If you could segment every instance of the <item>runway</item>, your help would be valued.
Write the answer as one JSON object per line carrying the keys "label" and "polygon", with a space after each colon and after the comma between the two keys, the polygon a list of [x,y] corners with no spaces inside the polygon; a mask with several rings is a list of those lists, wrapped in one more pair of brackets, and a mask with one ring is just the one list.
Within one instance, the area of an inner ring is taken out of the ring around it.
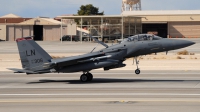
{"label": "runway", "polygon": [[27,112],[27,110],[30,112],[40,111],[47,112],[65,112],[86,112],[90,111],[94,112],[103,112],[107,111],[126,112],[134,111],[139,112],[167,112],[171,111],[176,112],[200,112],[200,82],[199,71],[142,71],[141,75],[135,75],[134,71],[117,71],[115,70],[107,72],[97,70],[92,72],[95,78],[92,82],[84,83],[80,82],[79,79],[81,73],[57,74],[56,73],[52,74],[30,75],[20,74],[16,74],[9,72],[0,72],[0,112]]}

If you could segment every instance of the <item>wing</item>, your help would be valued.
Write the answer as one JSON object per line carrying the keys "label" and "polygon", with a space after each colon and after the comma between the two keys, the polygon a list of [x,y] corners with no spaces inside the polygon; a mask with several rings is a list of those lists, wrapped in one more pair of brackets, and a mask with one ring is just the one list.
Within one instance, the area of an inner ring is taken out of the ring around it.
{"label": "wing", "polygon": [[70,57],[58,59],[53,59],[52,58],[51,63],[46,63],[46,65],[55,66],[53,65],[66,66],[74,65],[76,64],[85,62],[90,61],[94,61],[96,59],[101,59],[109,57],[104,54],[106,53],[98,53],[94,52],[96,53],[91,53],[83,55]]}
{"label": "wing", "polygon": [[6,68],[9,70],[14,71],[14,73],[20,73],[33,74],[37,74],[50,73],[51,71],[49,69],[37,71],[34,71],[22,69],[12,68]]}
{"label": "wing", "polygon": [[123,56],[126,52],[128,50],[124,49],[114,49],[116,50],[110,49],[110,50],[108,49],[104,51],[103,50],[98,52],[91,53],[83,55],[71,57],[58,59],[52,59],[50,63],[46,63],[45,66],[48,67],[56,67],[54,66],[60,67],[64,67],[80,64],[89,63],[87,62],[102,61],[108,61],[112,63],[113,63],[113,65],[118,63],[123,60],[124,60]]}

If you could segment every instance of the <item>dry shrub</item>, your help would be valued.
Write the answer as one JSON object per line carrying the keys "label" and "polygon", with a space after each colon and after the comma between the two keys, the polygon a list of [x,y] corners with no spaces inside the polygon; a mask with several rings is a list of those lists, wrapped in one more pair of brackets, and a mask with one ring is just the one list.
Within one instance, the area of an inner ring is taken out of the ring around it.
{"label": "dry shrub", "polygon": [[63,58],[64,56],[63,57],[55,56],[50,56],[54,59]]}
{"label": "dry shrub", "polygon": [[166,59],[166,57],[161,57],[161,59]]}
{"label": "dry shrub", "polygon": [[180,55],[189,55],[189,52],[186,50],[182,51],[181,51],[176,54]]}
{"label": "dry shrub", "polygon": [[159,59],[157,60],[162,59],[168,59],[165,57],[154,57],[151,59]]}
{"label": "dry shrub", "polygon": [[150,54],[147,55],[157,55],[154,53]]}
{"label": "dry shrub", "polygon": [[177,59],[182,59],[182,57],[178,56],[177,55]]}
{"label": "dry shrub", "polygon": [[195,55],[195,53],[190,53],[190,55]]}

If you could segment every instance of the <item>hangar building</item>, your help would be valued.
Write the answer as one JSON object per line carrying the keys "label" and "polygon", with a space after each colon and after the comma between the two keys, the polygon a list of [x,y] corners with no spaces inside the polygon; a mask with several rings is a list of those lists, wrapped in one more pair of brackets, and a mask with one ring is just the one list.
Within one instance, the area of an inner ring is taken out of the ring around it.
{"label": "hangar building", "polygon": [[32,18],[23,18],[14,14],[6,14],[8,15],[1,16],[0,19],[0,40],[8,40],[6,39],[7,35],[7,25],[12,25],[17,24],[21,22],[23,22]]}
{"label": "hangar building", "polygon": [[[129,36],[142,33],[146,33],[153,34],[166,38],[200,38],[200,10],[173,10],[169,11],[165,10],[166,11],[124,11],[120,14],[122,15],[110,16],[112,15],[106,16],[60,16],[63,20],[66,19],[78,19],[84,23],[86,22],[88,24],[84,25],[78,25],[78,27],[82,28],[85,26],[89,30],[90,30],[91,35],[99,37],[101,37],[103,41],[105,37],[109,39],[107,40],[113,40],[113,37],[117,37],[115,39],[119,39],[118,37],[123,38],[127,38],[125,37]],[[106,27],[108,29],[102,29],[102,27]],[[95,29],[98,33],[93,33]],[[81,34],[80,37],[82,37]]]}
{"label": "hangar building", "polygon": [[[15,25],[7,25],[7,27],[8,31],[6,32],[10,35],[7,35],[7,40],[14,40],[19,37],[24,37],[32,35],[34,35],[34,40],[39,41],[55,41],[59,40],[61,36],[60,33],[61,22],[53,19],[48,18],[38,17],[39,18],[34,18],[17,24]],[[65,26],[63,26],[63,34],[65,34],[66,30],[65,31]]]}
{"label": "hangar building", "polygon": [[122,12],[121,16],[138,16],[142,17],[142,33],[148,33],[153,32],[160,36],[164,37],[175,38],[199,38],[200,36],[200,10],[175,10],[167,11],[169,10],[165,10],[161,11],[126,11]]}
{"label": "hangar building", "polygon": [[[10,14],[0,17],[0,39],[2,40],[11,41],[15,41],[17,37],[18,38],[23,37],[35,35],[34,40],[41,41],[57,41],[60,39],[61,35],[60,36],[61,28],[61,22],[50,18],[41,17],[33,18],[23,18],[19,16],[12,14]],[[63,35],[67,34],[66,33],[66,25],[63,24]]]}

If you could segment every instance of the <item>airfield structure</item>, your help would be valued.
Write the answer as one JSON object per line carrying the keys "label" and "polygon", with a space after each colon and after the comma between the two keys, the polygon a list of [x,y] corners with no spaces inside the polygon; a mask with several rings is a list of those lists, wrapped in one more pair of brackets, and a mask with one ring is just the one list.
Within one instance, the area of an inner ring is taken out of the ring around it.
{"label": "airfield structure", "polygon": [[[116,15],[107,15],[109,16],[103,15],[95,15],[91,16],[91,15],[89,16],[57,16],[62,19],[61,20],[61,21],[68,20],[74,20],[78,21],[77,26],[77,31],[79,31],[77,34],[78,37],[79,35],[81,42],[82,40],[84,41],[88,36],[87,32],[94,37],[95,37],[102,41],[107,42],[119,39],[123,39],[125,38],[133,35],[142,33],[142,28],[141,17],[130,16]],[[61,35],[63,35],[62,33]],[[87,38],[86,40],[88,40]]]}
{"label": "airfield structure", "polygon": [[127,11],[141,11],[142,10],[141,5],[141,0],[122,0],[122,12]]}

